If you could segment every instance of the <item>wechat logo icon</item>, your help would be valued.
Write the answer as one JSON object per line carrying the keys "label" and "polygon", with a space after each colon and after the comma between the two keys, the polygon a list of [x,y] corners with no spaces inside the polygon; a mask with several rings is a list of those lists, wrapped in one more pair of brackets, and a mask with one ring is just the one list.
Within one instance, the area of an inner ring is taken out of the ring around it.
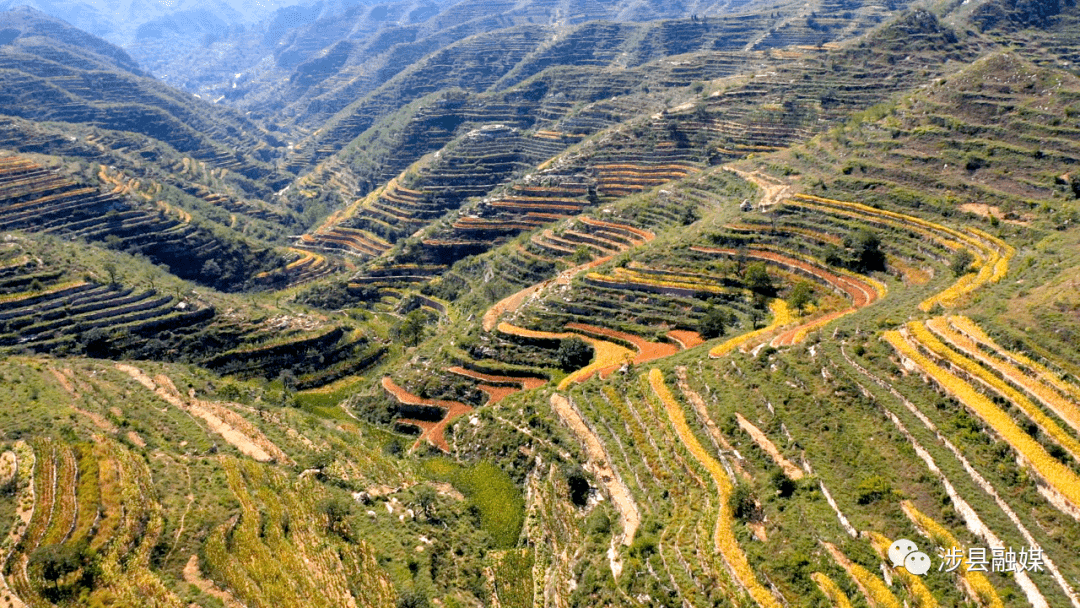
{"label": "wechat logo icon", "polygon": [[888,549],[888,556],[894,567],[904,567],[909,573],[919,576],[925,575],[929,571],[931,564],[931,558],[925,553],[920,551],[915,543],[907,539],[898,539],[892,543]]}

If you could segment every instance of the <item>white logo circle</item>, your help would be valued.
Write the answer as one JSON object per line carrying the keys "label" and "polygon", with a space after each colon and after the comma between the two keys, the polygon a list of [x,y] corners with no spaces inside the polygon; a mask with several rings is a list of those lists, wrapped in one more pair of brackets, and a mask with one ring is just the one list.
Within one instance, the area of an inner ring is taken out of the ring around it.
{"label": "white logo circle", "polygon": [[888,547],[888,556],[894,567],[905,566],[905,557],[910,553],[918,551],[917,545],[913,542],[907,539],[897,539]]}
{"label": "white logo circle", "polygon": [[931,559],[927,554],[919,551],[915,551],[907,554],[904,561],[904,566],[910,574],[921,576],[924,575],[929,571],[931,564]]}

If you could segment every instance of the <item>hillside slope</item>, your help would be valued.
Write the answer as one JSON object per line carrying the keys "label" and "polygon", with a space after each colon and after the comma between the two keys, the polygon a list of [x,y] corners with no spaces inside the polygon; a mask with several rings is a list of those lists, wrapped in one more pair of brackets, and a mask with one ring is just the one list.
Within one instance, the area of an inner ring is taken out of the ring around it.
{"label": "hillside slope", "polygon": [[[227,103],[250,104],[251,115],[208,103],[149,79],[103,41],[77,49],[72,33],[31,12],[0,51],[10,81],[0,120],[0,401],[0,600],[8,606],[502,606],[506,607],[651,606],[1080,608],[1080,307],[1075,276],[1080,267],[1079,78],[1074,62],[1078,7],[1052,1],[992,0],[902,11],[899,5],[501,2],[385,5],[326,6],[275,32],[277,53]],[[935,565],[922,575],[892,562],[888,548],[898,538],[915,543]],[[1001,558],[983,570],[936,565],[981,548]],[[124,130],[141,110],[161,118],[135,132]]]}

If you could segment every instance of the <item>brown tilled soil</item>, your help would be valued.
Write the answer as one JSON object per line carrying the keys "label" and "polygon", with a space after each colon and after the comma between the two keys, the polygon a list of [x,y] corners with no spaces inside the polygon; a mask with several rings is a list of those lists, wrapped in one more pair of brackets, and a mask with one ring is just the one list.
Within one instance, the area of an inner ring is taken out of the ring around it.
{"label": "brown tilled soil", "polygon": [[252,424],[233,412],[215,404],[194,400],[190,403],[185,400],[168,377],[163,375],[151,378],[140,369],[128,364],[116,363],[115,368],[126,373],[167,403],[203,420],[209,428],[242,453],[260,462],[276,460],[280,462],[291,463],[291,459],[267,438]]}
{"label": "brown tilled soil", "polygon": [[787,477],[793,480],[799,480],[804,476],[804,472],[798,467],[785,458],[779,451],[773,442],[759,429],[744,417],[740,413],[736,412],[736,417],[739,425],[744,431],[748,433],[756,444],[771,457],[774,462],[781,468]]}
{"label": "brown tilled soil", "polygon": [[623,531],[622,540],[625,545],[630,545],[640,524],[640,514],[627,487],[624,485],[611,466],[602,442],[590,428],[565,396],[554,393],[551,398],[551,405],[561,420],[567,425],[583,444],[588,459],[587,466],[593,469],[596,479],[601,482],[620,514],[621,526]]}

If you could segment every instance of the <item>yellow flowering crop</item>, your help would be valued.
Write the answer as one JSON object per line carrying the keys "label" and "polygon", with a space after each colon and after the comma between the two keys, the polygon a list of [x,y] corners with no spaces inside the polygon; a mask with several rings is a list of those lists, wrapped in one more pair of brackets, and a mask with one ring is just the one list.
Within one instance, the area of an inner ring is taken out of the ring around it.
{"label": "yellow flowering crop", "polygon": [[[915,608],[936,608],[938,603],[928,588],[920,577],[912,574],[904,568],[894,568],[893,570],[900,578],[911,594]],[[888,547],[892,544],[892,540],[879,533],[871,531],[865,534],[870,538],[871,543],[878,555],[884,559],[887,555]]]}
{"label": "yellow flowering crop", "polygon": [[729,354],[741,345],[757,337],[794,322],[795,318],[784,301],[780,299],[773,299],[769,306],[773,314],[773,322],[766,327],[730,339],[710,350],[709,354],[710,358],[720,358]]}
{"label": "yellow flowering crop", "polygon": [[1021,455],[1044,481],[1075,506],[1080,506],[1080,478],[1069,468],[1048,454],[1044,448],[1016,425],[1010,417],[989,399],[973,389],[970,385],[934,363],[920,353],[897,331],[886,331],[884,337],[900,354],[914,362],[948,392],[969,408]]}
{"label": "yellow flowering crop", "polygon": [[826,595],[832,603],[833,608],[852,608],[851,602],[841,588],[827,576],[820,572],[815,572],[810,576],[817,584],[822,593]]}
{"label": "yellow flowering crop", "polygon": [[[904,512],[914,524],[918,527],[934,542],[943,548],[963,548],[955,537],[943,526],[917,509],[910,500],[905,500],[900,504]],[[980,571],[968,571],[966,561],[957,569],[968,586],[978,597],[980,604],[986,608],[1004,608],[1003,603],[996,591],[987,578]]]}
{"label": "yellow flowering crop", "polygon": [[883,581],[865,568],[853,562],[848,558],[836,547],[830,543],[824,541],[823,545],[833,558],[836,563],[842,567],[856,583],[872,608],[902,608],[901,604],[888,588]]}
{"label": "yellow flowering crop", "polygon": [[709,473],[717,488],[719,496],[719,513],[714,535],[716,547],[741,584],[761,608],[781,608],[780,603],[758,580],[737,542],[733,531],[734,517],[727,500],[734,488],[722,466],[706,451],[688,425],[682,407],[674,398],[665,384],[662,372],[655,368],[650,371],[649,381],[653,391],[663,404],[678,436],[691,454]]}
{"label": "yellow flowering crop", "polygon": [[975,362],[949,348],[938,339],[927,327],[932,329],[939,334],[947,333],[945,319],[940,317],[927,321],[926,326],[917,322],[908,323],[908,328],[920,343],[935,354],[944,358],[980,380],[1006,398],[1021,410],[1045,432],[1075,457],[1080,458],[1080,443],[1063,429],[1051,418],[1025,396],[995,375]]}

